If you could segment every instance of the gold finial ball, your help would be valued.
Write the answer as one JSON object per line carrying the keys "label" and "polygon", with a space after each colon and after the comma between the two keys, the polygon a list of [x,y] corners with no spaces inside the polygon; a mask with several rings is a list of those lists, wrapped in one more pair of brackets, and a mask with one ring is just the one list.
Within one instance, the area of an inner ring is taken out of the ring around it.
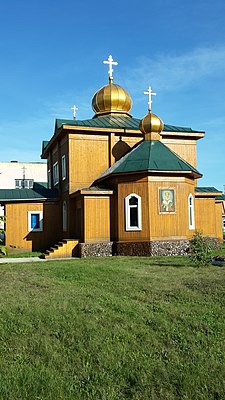
{"label": "gold finial ball", "polygon": [[159,133],[163,130],[164,126],[164,125],[161,119],[153,113],[149,112],[141,121],[139,127],[142,133],[144,134],[148,134],[153,132],[158,133]]}
{"label": "gold finial ball", "polygon": [[109,84],[103,87],[98,91],[95,94],[92,101],[92,107],[97,116],[105,115],[113,113],[121,114],[125,115],[130,116],[129,112],[132,106],[132,101],[127,91],[118,85],[113,83],[112,84],[112,79]]}

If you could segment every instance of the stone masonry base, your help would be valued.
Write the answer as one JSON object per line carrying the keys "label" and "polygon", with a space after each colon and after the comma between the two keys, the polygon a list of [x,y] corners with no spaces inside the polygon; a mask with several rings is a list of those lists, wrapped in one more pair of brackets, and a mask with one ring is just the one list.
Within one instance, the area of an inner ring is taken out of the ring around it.
{"label": "stone masonry base", "polygon": [[107,256],[112,256],[112,249],[113,243],[111,242],[104,243],[106,242],[102,243],[80,243],[79,246],[79,255],[82,259],[82,257],[98,256],[102,257]]}
{"label": "stone masonry base", "polygon": [[[110,256],[114,255],[123,256],[179,256],[188,255],[190,248],[190,244],[189,240],[173,240],[169,241],[161,241],[139,242],[123,242],[91,243],[79,243],[79,257],[102,256]],[[213,248],[218,249],[221,244],[219,240],[215,238],[209,238],[212,240]]]}
{"label": "stone masonry base", "polygon": [[116,255],[131,256],[168,256],[183,255],[187,255],[189,251],[189,240],[178,240],[176,241],[162,241],[140,242],[131,243],[127,242],[120,242],[116,243]]}

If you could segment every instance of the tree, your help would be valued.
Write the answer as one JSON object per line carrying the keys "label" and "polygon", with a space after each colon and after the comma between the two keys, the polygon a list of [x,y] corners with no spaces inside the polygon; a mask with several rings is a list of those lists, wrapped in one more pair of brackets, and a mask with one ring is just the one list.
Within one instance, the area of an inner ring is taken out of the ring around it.
{"label": "tree", "polygon": [[193,237],[190,241],[190,256],[193,263],[195,265],[199,267],[203,267],[208,265],[211,263],[210,252],[212,248],[212,244],[210,238],[206,237],[203,237],[201,232],[196,231],[196,232]]}

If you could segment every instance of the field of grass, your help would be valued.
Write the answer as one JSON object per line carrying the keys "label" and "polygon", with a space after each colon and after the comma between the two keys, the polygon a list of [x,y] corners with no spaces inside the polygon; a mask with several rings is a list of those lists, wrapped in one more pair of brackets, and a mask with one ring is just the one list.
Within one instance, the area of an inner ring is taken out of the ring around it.
{"label": "field of grass", "polygon": [[0,264],[0,399],[9,400],[73,400],[116,400],[129,399],[142,400],[203,399],[221,400],[225,398],[225,354],[224,350],[225,336],[225,268],[212,266],[205,268],[193,268],[189,263],[187,257],[144,258],[132,257],[76,259],[65,261],[53,261],[28,264]]}
{"label": "field of grass", "polygon": [[35,252],[29,251],[31,252],[27,252],[13,253],[9,253],[5,256],[2,257],[13,258],[21,258],[34,257],[38,257],[43,253],[39,252]]}

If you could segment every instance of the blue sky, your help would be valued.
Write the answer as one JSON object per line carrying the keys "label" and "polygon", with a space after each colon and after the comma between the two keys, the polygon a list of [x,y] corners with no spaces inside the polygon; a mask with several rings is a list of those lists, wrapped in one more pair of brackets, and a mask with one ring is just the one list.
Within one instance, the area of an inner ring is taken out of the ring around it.
{"label": "blue sky", "polygon": [[203,174],[203,178],[199,180],[199,186],[214,186],[222,190],[225,183],[224,164],[225,136],[225,28],[224,20],[225,10],[225,0],[190,0],[189,2],[180,0],[144,0],[140,1],[128,0],[109,2],[101,0],[92,1],[78,0],[10,0],[0,3],[1,24],[0,29],[0,117],[1,161],[40,161],[41,141],[50,139],[53,132],[55,118],[72,119],[71,107],[75,104],[79,109],[77,115],[78,119],[92,118],[91,101],[94,93],[108,82],[107,66],[102,63],[111,54],[119,64],[114,70],[114,81],[128,90],[133,100],[132,116],[141,118],[147,113],[147,97],[142,94],[150,84],[157,93],[153,103],[153,110],[167,124],[189,127],[207,132],[205,138],[198,142],[198,168]]}

